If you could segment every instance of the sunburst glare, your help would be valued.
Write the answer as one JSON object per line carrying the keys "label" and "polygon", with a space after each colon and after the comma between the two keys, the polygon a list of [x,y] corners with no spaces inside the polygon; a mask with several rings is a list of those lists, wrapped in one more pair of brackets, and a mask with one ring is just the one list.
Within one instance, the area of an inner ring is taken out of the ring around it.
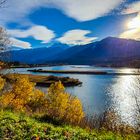
{"label": "sunburst glare", "polygon": [[140,16],[138,16],[132,19],[132,20],[127,23],[127,27],[130,29],[140,28]]}

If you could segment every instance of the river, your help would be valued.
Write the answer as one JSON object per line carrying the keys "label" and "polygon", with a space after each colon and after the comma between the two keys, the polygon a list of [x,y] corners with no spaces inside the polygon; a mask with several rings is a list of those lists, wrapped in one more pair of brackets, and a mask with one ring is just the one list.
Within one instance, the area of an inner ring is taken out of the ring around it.
{"label": "river", "polygon": [[[106,109],[111,107],[112,108],[119,114],[122,120],[123,121],[130,124],[135,125],[137,122],[136,113],[137,115],[137,106],[135,98],[136,97],[139,104],[140,104],[140,77],[135,75],[100,75],[78,74],[52,74],[50,75],[63,76],[68,76],[74,78],[76,78],[83,82],[82,86],[70,87],[66,88],[66,89],[69,93],[74,95],[78,97],[82,102],[84,107],[85,112],[89,115],[94,114],[102,114]],[[134,73],[138,71],[138,69],[122,68],[108,68],[89,66],[81,66],[68,65],[64,66],[58,66],[44,67],[40,67],[41,69],[46,70],[77,70],[82,71],[87,70],[85,71],[95,70],[111,72],[132,73]],[[32,74],[43,75],[49,75],[51,74],[43,73],[37,73],[29,72],[26,70],[31,69],[35,69],[33,68],[14,68],[16,69],[12,69],[8,70],[8,72]],[[44,91],[46,91],[46,88],[38,87],[40,88]]]}

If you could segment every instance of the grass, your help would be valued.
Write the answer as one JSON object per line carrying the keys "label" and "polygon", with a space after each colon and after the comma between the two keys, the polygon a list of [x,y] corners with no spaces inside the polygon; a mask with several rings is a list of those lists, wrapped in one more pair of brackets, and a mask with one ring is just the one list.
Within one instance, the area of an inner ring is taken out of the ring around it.
{"label": "grass", "polygon": [[10,111],[2,111],[1,109],[0,114],[0,140],[139,140],[140,138],[140,136],[135,134],[124,135],[116,134],[112,132],[103,130],[98,131],[96,130],[92,130],[84,129],[77,127],[65,125],[57,126],[44,122],[39,121],[33,118],[27,116],[23,114],[20,114],[14,113]]}
{"label": "grass", "polygon": [[72,78],[68,77],[52,76],[54,75],[44,76],[40,75],[26,74],[6,74],[8,75],[3,75],[3,77],[7,79],[7,80],[12,82],[16,80],[18,76],[23,77],[28,76],[31,83],[32,82],[36,83],[36,85],[40,86],[49,87],[52,83],[60,81],[62,82],[64,86],[77,86],[82,84],[82,82],[77,79]]}

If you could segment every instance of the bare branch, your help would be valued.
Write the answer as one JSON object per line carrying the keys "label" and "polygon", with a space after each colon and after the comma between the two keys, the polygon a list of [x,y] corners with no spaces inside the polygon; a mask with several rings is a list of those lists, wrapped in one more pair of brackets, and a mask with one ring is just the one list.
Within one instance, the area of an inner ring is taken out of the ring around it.
{"label": "bare branch", "polygon": [[5,53],[5,51],[9,51],[10,49],[11,41],[10,43],[9,37],[5,29],[1,27],[0,28],[0,70],[6,66],[3,64],[6,64],[1,61],[5,61],[9,59],[10,55],[10,53]]}
{"label": "bare branch", "polygon": [[9,47],[10,43],[9,37],[5,29],[1,27],[0,28],[0,52],[6,51]]}

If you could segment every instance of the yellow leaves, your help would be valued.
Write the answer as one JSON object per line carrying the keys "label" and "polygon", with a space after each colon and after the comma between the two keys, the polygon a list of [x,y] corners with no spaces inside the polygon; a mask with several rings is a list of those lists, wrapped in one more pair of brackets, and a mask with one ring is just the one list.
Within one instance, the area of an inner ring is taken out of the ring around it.
{"label": "yellow leaves", "polygon": [[5,84],[5,80],[4,79],[0,77],[0,90],[2,90]]}
{"label": "yellow leaves", "polygon": [[10,93],[4,93],[6,94],[2,95],[1,99],[1,103],[4,107],[8,106],[11,101],[12,101],[15,96],[14,94]]}
{"label": "yellow leaves", "polygon": [[85,116],[84,115],[82,104],[80,100],[76,97],[72,97],[71,95],[71,98],[69,100],[69,106],[68,106],[65,118],[66,120],[67,121],[71,123],[76,123],[74,122],[80,123],[81,119]]}
{"label": "yellow leaves", "polygon": [[47,114],[53,118],[55,118],[62,119],[65,113],[65,111],[67,107],[68,99],[69,95],[67,94],[65,94],[64,90],[64,86],[60,83],[62,82],[58,82],[53,84],[52,84],[48,90],[47,99]]}
{"label": "yellow leaves", "polygon": [[30,100],[27,105],[30,109],[32,112],[36,112],[40,113],[44,111],[46,107],[46,100],[45,95],[42,91],[35,89],[33,93],[35,93],[31,96]]}
{"label": "yellow leaves", "polygon": [[30,82],[29,81],[28,77],[24,76],[26,77],[18,77],[14,85],[13,86],[12,92],[16,94],[16,95],[19,94],[21,95],[19,96],[24,96],[28,94],[31,94],[34,88],[34,84]]}
{"label": "yellow leaves", "polygon": [[[37,89],[35,89],[34,84],[29,81],[28,77],[24,76],[25,77],[18,76],[20,77],[16,77],[16,80],[13,85],[11,91],[8,92],[3,94],[0,99],[0,103],[1,103],[3,107],[8,107],[13,109],[16,111],[22,111],[32,113],[44,114],[54,119],[64,120],[66,122],[75,124],[79,123],[84,116],[84,114],[82,104],[80,100],[76,97],[71,96],[71,95],[66,92],[65,93],[65,89],[63,85],[60,81],[53,84],[48,88],[48,93],[46,94],[41,91]],[[1,82],[3,83],[2,79],[0,79]]]}
{"label": "yellow leaves", "polygon": [[62,92],[64,92],[65,89],[61,82],[61,81],[57,82],[54,82],[56,83],[52,84],[48,90],[48,93],[58,94]]}
{"label": "yellow leaves", "polygon": [[65,89],[61,82],[57,82],[57,83],[51,85],[49,89],[48,88],[47,103],[47,114],[53,118],[62,119],[66,121],[66,122],[75,123],[79,123],[84,116],[83,108],[81,102],[78,98],[74,97],[69,94],[65,92]]}
{"label": "yellow leaves", "polygon": [[4,107],[8,107],[12,108],[17,111],[25,111],[30,110],[30,106],[29,108],[28,104],[32,99],[37,98],[41,95],[41,97],[43,93],[37,92],[37,95],[34,94],[36,93],[34,88],[34,84],[30,82],[27,76],[22,77],[18,76],[20,77],[17,77],[15,83],[14,83],[11,91],[7,93],[4,93],[1,98],[1,103],[3,106]]}

